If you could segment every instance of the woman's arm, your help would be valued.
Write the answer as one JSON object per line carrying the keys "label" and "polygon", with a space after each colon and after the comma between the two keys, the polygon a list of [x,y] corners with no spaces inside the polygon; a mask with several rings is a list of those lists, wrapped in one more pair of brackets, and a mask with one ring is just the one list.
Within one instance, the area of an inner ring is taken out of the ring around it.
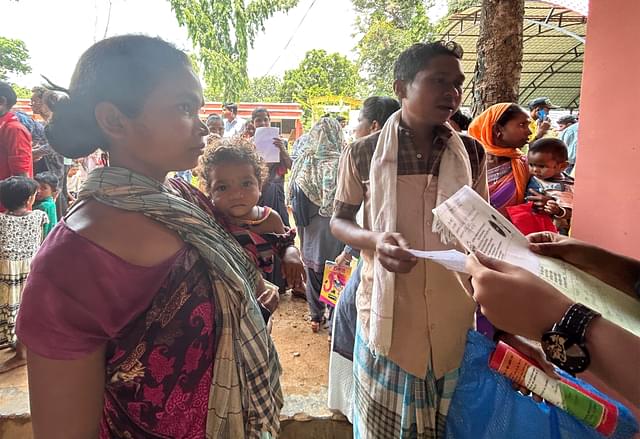
{"label": "woman's arm", "polygon": [[99,426],[102,414],[105,380],[105,346],[78,360],[50,360],[28,350],[28,376],[32,423],[34,439],[87,439],[98,438]]}
{"label": "woman's arm", "polygon": [[[45,274],[51,272],[55,263],[48,257],[46,263],[41,261],[41,271],[35,270],[30,273],[30,285],[25,291],[18,321],[18,334],[27,347],[29,383],[33,428],[35,439],[76,439],[97,438],[102,412],[105,381],[105,342],[112,336],[104,328],[123,328],[127,323],[110,301],[98,300],[101,294],[113,298],[116,291],[102,291],[86,281],[52,286],[47,294],[38,294],[38,284],[46,289],[48,284]],[[166,261],[184,247],[184,242],[175,234],[162,225],[139,214],[125,212],[89,200],[68,218],[67,227],[131,264],[146,267],[153,267]],[[55,345],[60,343],[60,355],[82,352],[83,357],[73,360],[54,360],[46,357],[56,357]],[[63,308],[65,313],[41,309],[52,301],[61,304],[72,304]],[[59,240],[54,248],[58,255],[68,248]],[[88,252],[84,260],[98,260],[96,253]],[[131,296],[129,306],[139,305],[140,300]],[[62,344],[60,334],[68,334]],[[49,339],[53,348],[44,344]],[[50,327],[54,330],[51,334],[46,334]],[[38,321],[39,311],[42,321]],[[68,310],[77,310],[77,314]],[[104,340],[102,344],[96,340]]]}

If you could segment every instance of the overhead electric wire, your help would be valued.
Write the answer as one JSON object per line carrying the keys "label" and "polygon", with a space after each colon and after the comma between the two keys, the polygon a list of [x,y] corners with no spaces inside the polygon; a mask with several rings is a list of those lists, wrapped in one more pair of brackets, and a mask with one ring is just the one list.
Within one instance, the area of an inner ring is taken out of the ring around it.
{"label": "overhead electric wire", "polygon": [[267,76],[280,59],[286,50],[309,13],[312,8],[317,0],[313,0],[293,32],[291,36],[285,45],[276,59],[268,70],[264,76]]}

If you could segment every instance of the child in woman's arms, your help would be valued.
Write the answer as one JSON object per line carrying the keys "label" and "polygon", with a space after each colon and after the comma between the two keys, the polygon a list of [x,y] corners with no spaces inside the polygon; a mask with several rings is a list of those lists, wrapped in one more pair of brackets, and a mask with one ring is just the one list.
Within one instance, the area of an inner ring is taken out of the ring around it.
{"label": "child in woman's arms", "polygon": [[542,211],[552,217],[559,232],[566,235],[569,231],[572,212],[574,179],[563,171],[569,166],[567,148],[564,142],[556,138],[542,138],[531,144],[528,154],[528,162],[531,175],[528,186],[528,193],[533,194],[541,194],[550,197],[542,207]]}
{"label": "child in woman's arms", "polygon": [[264,162],[252,144],[240,138],[218,140],[209,145],[201,159],[199,173],[204,182],[205,189],[216,208],[230,226],[231,232],[254,260],[259,269],[264,273],[269,273],[273,268],[273,258],[275,253],[281,257],[283,264],[283,274],[290,288],[304,288],[305,273],[300,251],[294,246],[295,230],[286,228],[278,213],[270,208],[257,205],[260,195],[260,190],[266,174]]}

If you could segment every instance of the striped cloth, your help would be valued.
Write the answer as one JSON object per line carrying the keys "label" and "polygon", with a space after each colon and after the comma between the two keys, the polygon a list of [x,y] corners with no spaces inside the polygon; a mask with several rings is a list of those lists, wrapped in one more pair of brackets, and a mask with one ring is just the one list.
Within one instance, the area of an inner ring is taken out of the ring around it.
{"label": "striped cloth", "polygon": [[[503,215],[509,217],[505,208],[523,203],[518,199],[517,192],[517,184],[512,171],[512,162],[507,162],[488,170],[488,179],[490,199],[490,204]],[[524,163],[524,159],[521,161]]]}
{"label": "striped cloth", "polygon": [[122,168],[106,167],[93,170],[79,195],[80,200],[94,199],[104,204],[123,210],[139,212],[176,232],[185,242],[194,246],[209,264],[210,276],[216,291],[216,327],[217,341],[208,407],[206,439],[232,438],[263,439],[277,436],[279,431],[279,413],[283,400],[279,381],[280,367],[276,351],[266,329],[255,295],[256,285],[260,275],[253,264],[232,236],[223,229],[212,216],[200,207],[208,207],[200,201],[207,199],[195,189],[182,182],[172,181],[174,188]]}
{"label": "striped cloth", "polygon": [[444,437],[446,418],[458,377],[458,369],[447,373],[442,379],[437,380],[430,369],[425,380],[409,374],[388,359],[380,355],[374,356],[369,349],[367,341],[363,339],[360,323],[358,323],[354,351],[354,396],[353,427],[354,439],[435,439]]}

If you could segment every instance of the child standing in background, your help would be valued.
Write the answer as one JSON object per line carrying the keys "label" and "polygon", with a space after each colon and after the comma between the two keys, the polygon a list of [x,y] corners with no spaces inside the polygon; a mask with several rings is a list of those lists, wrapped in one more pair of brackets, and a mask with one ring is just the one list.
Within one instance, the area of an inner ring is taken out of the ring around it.
{"label": "child standing in background", "polygon": [[33,207],[46,213],[49,221],[44,228],[44,236],[45,238],[58,222],[55,200],[58,193],[58,189],[59,179],[51,172],[43,172],[35,175],[35,180],[39,185],[36,196],[36,203]]}
{"label": "child standing in background", "polygon": [[[30,178],[19,176],[14,176],[0,182],[0,202],[7,209],[6,213],[0,213],[0,349],[15,348],[15,355],[4,363],[0,364],[0,374],[21,366],[26,363],[26,352],[24,347],[17,339],[15,333],[15,323],[24,285],[30,269],[31,260],[39,247],[43,236],[43,225],[48,222],[47,215],[40,211],[31,211],[38,187],[38,183]],[[52,209],[55,215],[55,204]]]}
{"label": "child standing in background", "polygon": [[83,185],[87,178],[87,173],[86,171],[80,162],[76,160],[69,170],[67,177],[67,187],[70,197],[69,203],[71,204],[75,202],[80,191]]}
{"label": "child standing in background", "polygon": [[574,179],[564,172],[569,167],[567,146],[563,141],[556,138],[543,138],[534,142],[529,148],[528,157],[529,170],[531,175],[528,185],[528,193],[539,193],[553,198],[545,203],[544,212],[551,216],[559,232],[564,235],[568,235],[572,213]]}

